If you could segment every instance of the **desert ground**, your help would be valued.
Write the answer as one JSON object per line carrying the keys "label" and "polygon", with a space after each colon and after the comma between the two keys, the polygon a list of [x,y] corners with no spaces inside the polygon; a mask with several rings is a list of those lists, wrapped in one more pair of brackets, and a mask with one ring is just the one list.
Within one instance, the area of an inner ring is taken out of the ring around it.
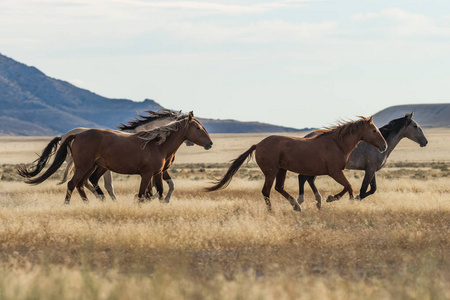
{"label": "desert ground", "polygon": [[[268,134],[212,135],[214,146],[209,152],[197,146],[180,148],[175,162],[170,170],[175,182],[175,191],[169,204],[160,203],[157,199],[141,204],[135,198],[139,183],[138,176],[114,175],[114,185],[118,199],[115,203],[109,198],[102,202],[89,193],[90,202],[86,205],[75,191],[70,205],[63,205],[66,185],[58,185],[61,172],[42,184],[35,186],[25,184],[15,171],[16,165],[33,161],[52,137],[0,137],[0,299],[450,299],[450,129],[423,129],[430,143],[424,148],[408,140],[403,140],[393,152],[385,168],[377,173],[378,192],[361,201],[349,199],[345,195],[339,202],[323,203],[321,211],[317,210],[312,192],[306,187],[306,199],[301,213],[294,211],[289,203],[276,191],[272,191],[272,213],[267,212],[261,193],[263,175],[253,160],[243,166],[226,189],[210,193],[202,190],[225,173],[230,161]],[[315,183],[324,197],[340,191],[342,187],[326,176],[317,179]],[[363,178],[363,171],[345,171],[357,194]],[[286,190],[297,198],[298,189],[296,174],[288,173]]]}

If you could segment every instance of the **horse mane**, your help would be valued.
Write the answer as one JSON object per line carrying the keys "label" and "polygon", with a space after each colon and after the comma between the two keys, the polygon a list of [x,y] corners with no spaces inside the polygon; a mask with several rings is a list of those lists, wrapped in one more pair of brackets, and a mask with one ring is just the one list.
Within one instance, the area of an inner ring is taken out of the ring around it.
{"label": "horse mane", "polygon": [[162,109],[156,112],[149,110],[143,111],[148,114],[145,116],[139,113],[137,117],[130,121],[125,124],[121,123],[119,126],[115,126],[121,131],[134,131],[137,127],[159,120],[165,118],[171,118],[175,120],[179,120],[185,117],[181,112],[175,112],[171,110],[167,109]]}
{"label": "horse mane", "polygon": [[359,120],[353,121],[348,121],[346,122],[342,121],[338,121],[338,124],[335,125],[330,127],[326,127],[314,131],[315,136],[319,137],[327,135],[334,134],[340,139],[341,139],[348,134],[355,133],[358,129],[369,121],[369,118],[364,118],[366,117],[359,116]]}
{"label": "horse mane", "polygon": [[182,122],[188,121],[188,116],[184,116],[181,120],[174,121],[164,126],[159,127],[155,129],[147,131],[143,131],[133,134],[136,136],[145,141],[142,147],[143,150],[150,141],[155,141],[156,144],[159,145],[163,144],[170,135],[171,133],[179,130],[181,126]]}
{"label": "horse mane", "polygon": [[387,124],[380,128],[379,129],[381,133],[385,139],[389,136],[399,134],[400,130],[409,125],[411,121],[407,114],[404,117],[392,120]]}

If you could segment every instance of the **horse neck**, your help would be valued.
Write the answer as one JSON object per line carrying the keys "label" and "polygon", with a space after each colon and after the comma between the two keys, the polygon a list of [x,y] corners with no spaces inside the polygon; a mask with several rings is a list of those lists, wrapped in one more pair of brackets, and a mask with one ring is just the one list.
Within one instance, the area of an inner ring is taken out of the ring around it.
{"label": "horse neck", "polygon": [[398,144],[405,136],[404,135],[404,128],[397,132],[399,133],[393,134],[388,133],[387,137],[385,137],[386,142],[388,146],[387,150],[382,154],[387,157],[388,157]]}
{"label": "horse neck", "polygon": [[334,138],[335,141],[343,152],[348,157],[353,150],[360,141],[361,141],[362,137],[362,127],[355,132],[350,134],[345,135],[342,139],[336,136]]}
{"label": "horse neck", "polygon": [[163,152],[166,153],[166,156],[174,154],[186,139],[187,126],[182,125],[182,126],[183,127],[176,131],[173,131],[167,138],[165,142],[160,145]]}

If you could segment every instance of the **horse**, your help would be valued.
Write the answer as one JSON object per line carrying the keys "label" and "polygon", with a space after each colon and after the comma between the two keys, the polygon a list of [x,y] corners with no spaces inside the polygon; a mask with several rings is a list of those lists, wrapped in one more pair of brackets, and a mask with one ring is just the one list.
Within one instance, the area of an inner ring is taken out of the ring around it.
{"label": "horse", "polygon": [[72,179],[68,182],[65,203],[69,204],[73,191],[76,187],[83,201],[88,201],[83,185],[95,170],[98,179],[107,170],[122,174],[140,174],[141,180],[138,195],[140,202],[144,200],[146,190],[153,178],[161,178],[161,176],[155,176],[163,172],[167,161],[172,160],[173,156],[184,141],[188,140],[208,150],[212,147],[213,143],[208,133],[200,121],[190,112],[186,117],[150,131],[143,131],[133,134],[129,134],[106,129],[89,129],[77,134],[70,135],[60,145],[56,152],[54,161],[43,174],[35,178],[28,178],[25,182],[29,184],[38,184],[43,182],[56,172],[60,168],[67,156],[69,147],[71,147],[75,170]]}
{"label": "horse", "polygon": [[[390,122],[379,129],[388,144],[388,148],[386,152],[381,153],[367,143],[363,141],[357,145],[350,155],[345,169],[360,170],[364,170],[365,174],[359,194],[356,198],[361,200],[376,192],[376,178],[375,173],[385,165],[389,156],[398,144],[403,138],[407,138],[417,143],[423,148],[429,143],[419,124],[413,119],[414,111],[410,114],[406,114],[404,117],[392,120]],[[307,180],[315,195],[316,201],[321,201],[321,196],[315,185],[315,176],[309,176],[298,174],[299,188],[299,195],[298,202],[301,203],[304,201],[304,185]],[[304,137],[312,137],[315,133],[313,132]],[[367,190],[370,183],[370,191]]]}
{"label": "horse", "polygon": [[[245,152],[235,159],[222,179],[217,181],[214,186],[206,188],[206,191],[214,191],[227,186],[235,174],[247,158],[251,158],[252,153],[255,152],[255,158],[258,165],[265,176],[265,180],[262,192],[268,210],[272,211],[270,199],[270,191],[276,178],[275,190],[285,197],[290,203],[295,211],[301,211],[300,204],[283,189],[287,171],[313,176],[318,175],[329,175],[340,184],[344,186],[344,190],[333,196],[329,195],[330,199],[337,200],[347,192],[350,198],[353,198],[353,189],[343,172],[349,155],[359,141],[363,140],[376,147],[381,151],[386,151],[386,142],[371,118],[360,117],[360,120],[340,124],[333,127],[317,131],[317,135],[309,138],[302,138],[272,135],[253,145]],[[321,202],[316,205],[320,209]]]}
{"label": "horse", "polygon": [[[135,118],[126,124],[121,123],[117,128],[123,132],[134,133],[142,131],[148,131],[167,124],[182,117],[181,112],[175,112],[167,109],[163,109],[156,112],[147,110],[145,116],[138,113],[139,118]],[[72,134],[77,134],[89,129],[89,128],[78,127],[71,130],[59,137],[54,138],[48,145],[36,161],[36,165],[32,171],[22,167],[19,171],[20,175],[27,178],[36,176],[44,168],[48,161],[50,152],[54,153],[59,142],[64,142],[67,137]],[[169,168],[175,157],[167,162],[166,170],[162,174],[163,178],[169,186],[169,190],[164,201],[169,202],[174,189],[174,183],[167,169]],[[113,200],[117,198],[114,192],[112,181],[112,174],[108,169],[103,176],[105,189]],[[61,184],[67,181],[68,174],[73,168],[72,156],[68,155],[66,159],[67,164]],[[91,185],[86,182],[86,187],[98,197],[103,200],[105,197],[98,185]],[[190,146],[194,145],[190,141],[186,141],[186,145]],[[90,182],[97,180],[96,178],[90,178]],[[159,198],[163,198],[161,194]]]}

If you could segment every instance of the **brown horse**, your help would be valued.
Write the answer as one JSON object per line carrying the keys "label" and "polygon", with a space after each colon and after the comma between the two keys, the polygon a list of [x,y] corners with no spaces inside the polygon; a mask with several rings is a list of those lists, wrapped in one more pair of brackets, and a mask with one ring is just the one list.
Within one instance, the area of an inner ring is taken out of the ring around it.
{"label": "brown horse", "polygon": [[[336,201],[347,192],[353,199],[353,189],[343,172],[349,155],[358,143],[363,140],[384,152],[387,148],[386,142],[377,127],[373,123],[372,118],[361,118],[359,120],[343,124],[323,130],[319,130],[316,136],[309,138],[302,138],[279,136],[273,135],[252,146],[245,152],[233,161],[225,176],[213,186],[205,190],[214,191],[226,186],[247,158],[255,151],[255,160],[265,176],[265,181],[262,191],[268,210],[271,212],[270,191],[276,178],[276,184],[275,189],[289,201],[295,210],[302,211],[299,203],[285,191],[284,186],[287,171],[313,176],[318,175],[329,175],[345,188],[341,192],[328,198]],[[317,202],[317,208],[321,208],[321,202]]]}
{"label": "brown horse", "polygon": [[[142,131],[149,131],[178,120],[187,115],[167,109],[163,109],[156,112],[148,110],[145,115],[138,114],[138,116],[126,124],[121,123],[118,127],[119,131],[130,133],[136,133]],[[59,143],[64,142],[67,137],[72,134],[78,134],[91,128],[85,128],[79,127],[71,130],[59,137],[54,138],[46,147],[40,156],[35,161],[32,167],[28,168],[22,166],[18,168],[18,172],[22,177],[29,178],[37,176],[45,167],[51,156],[55,153]],[[169,190],[165,198],[166,203],[170,202],[171,195],[174,190],[174,183],[168,171],[168,169],[175,158],[175,154],[171,160],[167,160],[164,172],[161,174],[169,186]],[[106,199],[103,192],[98,185],[99,178],[93,176],[89,178],[93,186],[86,182],[86,186],[94,195],[102,200]],[[108,170],[103,175],[105,187],[112,199],[116,201],[112,180],[112,173]],[[69,174],[73,169],[73,163],[71,154],[69,154],[66,159],[67,164],[62,181],[59,184],[66,182]],[[160,200],[162,200],[162,186],[157,188]],[[187,139],[186,145],[190,146],[194,145]],[[149,193],[152,194],[152,189],[149,189]]]}
{"label": "brown horse", "polygon": [[78,134],[70,135],[59,147],[52,165],[40,177],[27,179],[26,183],[35,184],[42,183],[59,169],[67,156],[69,146],[72,142],[72,153],[75,170],[74,174],[68,185],[65,201],[67,205],[70,201],[71,195],[75,186],[84,201],[88,200],[83,187],[85,182],[94,171],[103,173],[107,170],[123,174],[138,174],[142,177],[138,195],[141,200],[144,196],[146,189],[154,176],[164,171],[167,160],[171,159],[173,155],[184,141],[188,140],[207,149],[211,148],[213,144],[209,135],[199,120],[193,117],[192,112],[183,119],[150,131],[144,131],[134,134],[126,134],[111,130],[93,129],[84,131]]}

